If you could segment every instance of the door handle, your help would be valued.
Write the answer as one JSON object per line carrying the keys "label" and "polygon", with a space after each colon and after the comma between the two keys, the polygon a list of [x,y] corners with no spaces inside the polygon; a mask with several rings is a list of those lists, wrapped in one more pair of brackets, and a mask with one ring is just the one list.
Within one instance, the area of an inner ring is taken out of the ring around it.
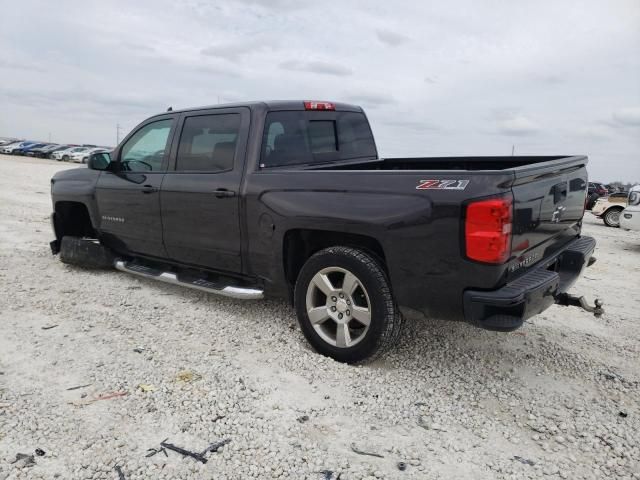
{"label": "door handle", "polygon": [[218,198],[234,197],[237,193],[234,191],[223,188],[220,188],[213,191],[214,195]]}
{"label": "door handle", "polygon": [[144,185],[141,190],[143,194],[144,193],[146,194],[150,193],[154,193],[158,191],[158,188],[154,187],[150,185]]}

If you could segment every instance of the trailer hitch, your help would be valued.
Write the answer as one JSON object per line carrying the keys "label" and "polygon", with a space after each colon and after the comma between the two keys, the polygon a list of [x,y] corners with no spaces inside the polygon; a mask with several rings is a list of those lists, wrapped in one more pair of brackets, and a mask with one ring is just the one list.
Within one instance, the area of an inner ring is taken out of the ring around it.
{"label": "trailer hitch", "polygon": [[589,305],[586,299],[582,296],[577,296],[566,293],[560,293],[555,296],[555,303],[562,306],[574,306],[579,307],[585,310],[594,314],[594,316],[599,317],[604,313],[604,309],[602,308],[603,302],[599,299],[595,299],[594,306]]}

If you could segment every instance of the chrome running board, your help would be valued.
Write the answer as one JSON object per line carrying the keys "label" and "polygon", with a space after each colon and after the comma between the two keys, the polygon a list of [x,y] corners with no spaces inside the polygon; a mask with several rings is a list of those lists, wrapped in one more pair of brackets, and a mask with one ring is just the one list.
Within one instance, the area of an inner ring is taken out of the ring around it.
{"label": "chrome running board", "polygon": [[205,279],[197,279],[190,281],[183,281],[179,279],[175,273],[162,271],[154,268],[138,264],[134,264],[121,260],[114,261],[114,267],[118,270],[136,275],[153,280],[157,280],[163,282],[195,289],[227,297],[248,300],[263,299],[263,290],[254,288],[233,286],[229,285],[219,285]]}

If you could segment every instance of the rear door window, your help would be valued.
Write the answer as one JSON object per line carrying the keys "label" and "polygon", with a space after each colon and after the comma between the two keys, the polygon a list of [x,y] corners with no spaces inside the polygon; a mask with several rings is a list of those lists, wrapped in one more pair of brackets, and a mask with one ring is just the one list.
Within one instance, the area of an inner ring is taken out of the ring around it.
{"label": "rear door window", "polygon": [[240,114],[221,114],[192,116],[185,119],[179,143],[176,166],[176,171],[209,172],[220,172],[233,170],[236,149],[240,126]]}

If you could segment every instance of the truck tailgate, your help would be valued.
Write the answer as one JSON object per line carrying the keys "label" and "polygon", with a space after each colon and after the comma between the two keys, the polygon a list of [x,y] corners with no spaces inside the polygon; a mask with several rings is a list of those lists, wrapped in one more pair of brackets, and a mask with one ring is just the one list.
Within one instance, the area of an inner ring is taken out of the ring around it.
{"label": "truck tailgate", "polygon": [[588,182],[586,167],[587,157],[578,156],[513,169],[516,177],[512,186],[513,199],[512,256],[508,266],[508,278],[514,278],[539,261],[552,255],[564,245],[580,233]]}

